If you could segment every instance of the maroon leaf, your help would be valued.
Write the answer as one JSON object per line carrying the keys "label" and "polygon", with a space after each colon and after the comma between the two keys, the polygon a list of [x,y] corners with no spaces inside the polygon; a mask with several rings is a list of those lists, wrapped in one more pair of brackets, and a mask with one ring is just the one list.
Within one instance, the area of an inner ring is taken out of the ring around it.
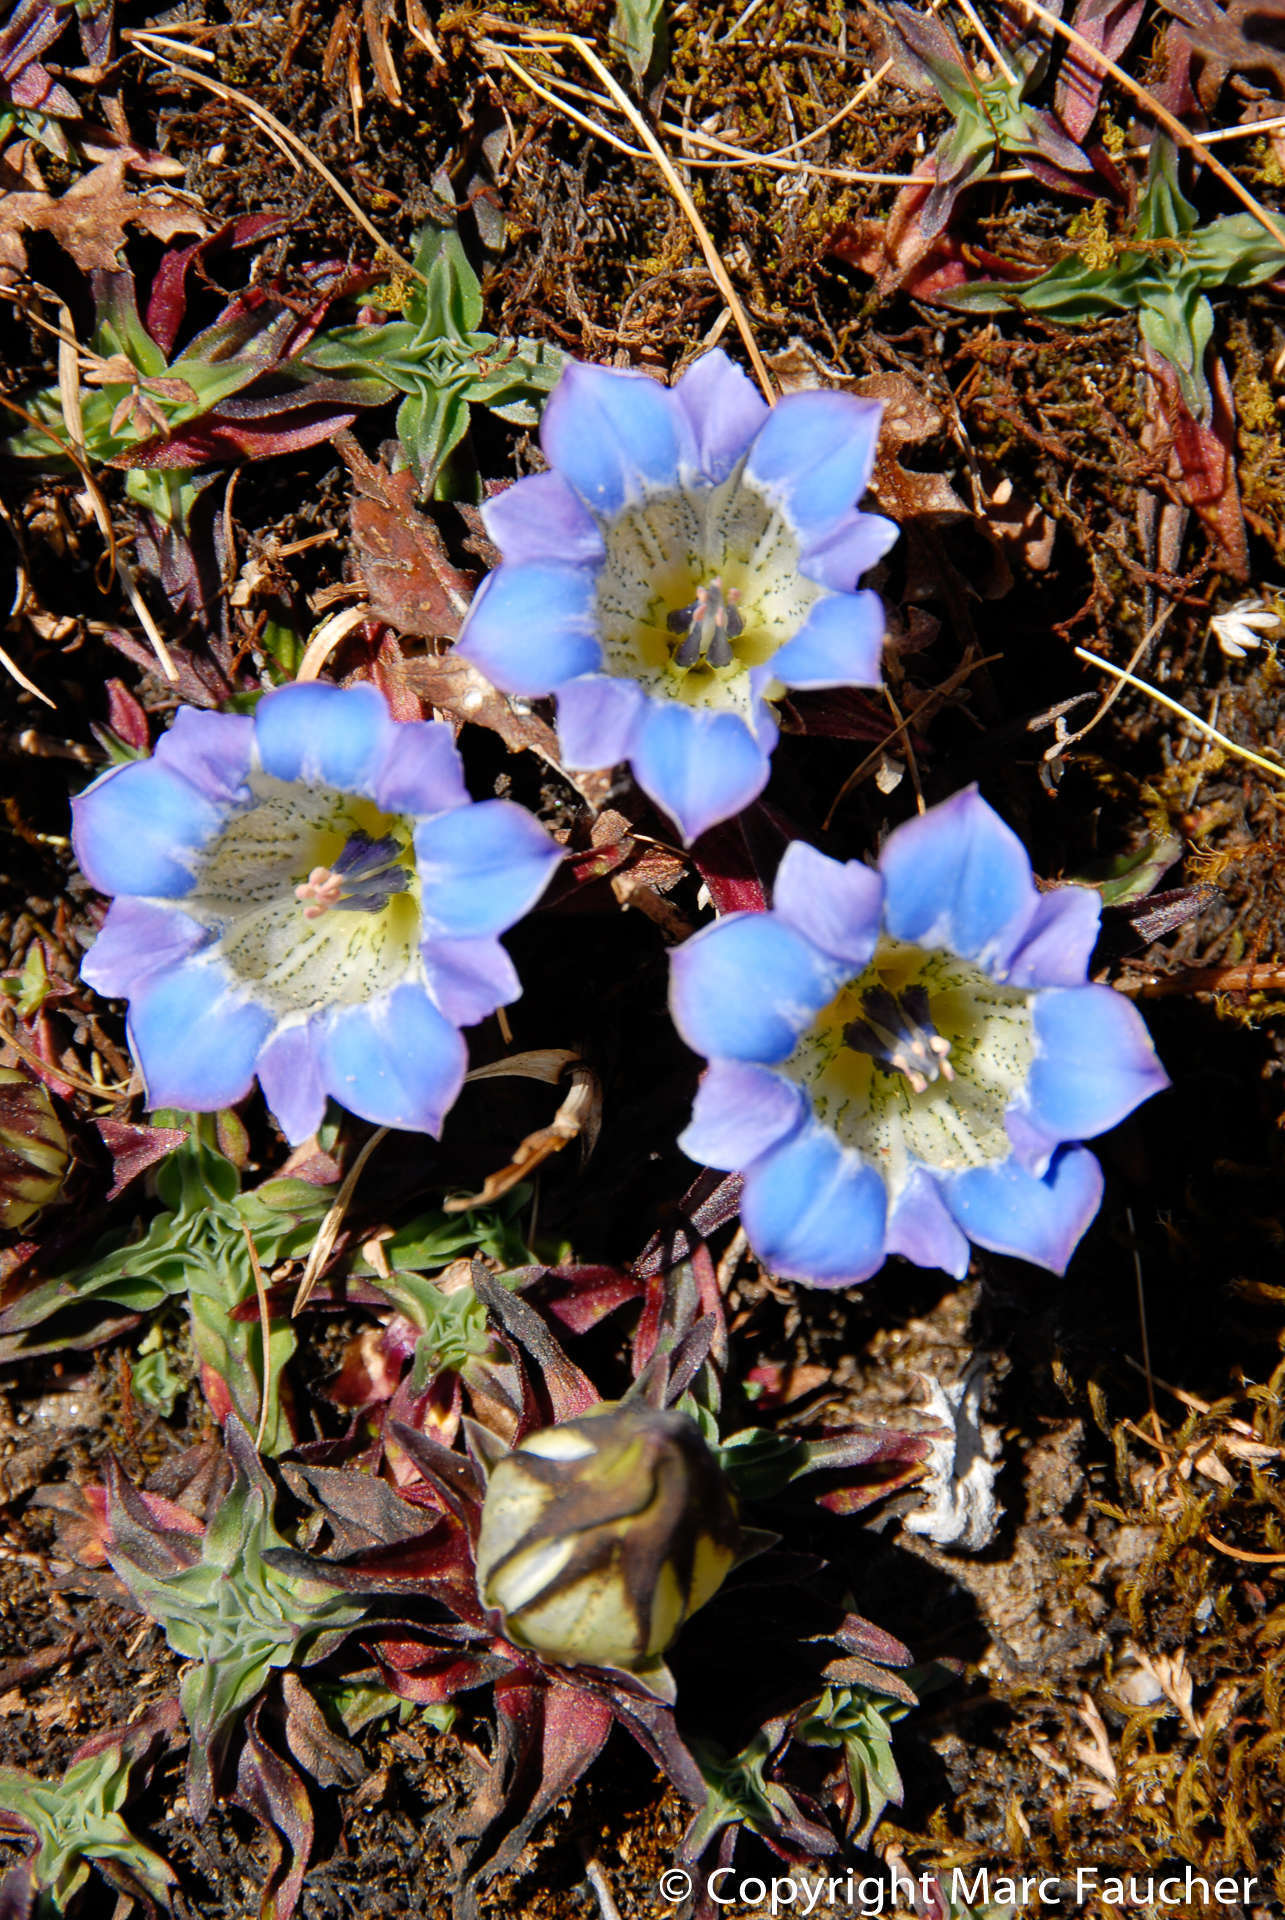
{"label": "maroon leaf", "polygon": [[[481,1267],[474,1267],[474,1291],[515,1346],[535,1361],[542,1377],[554,1422],[576,1418],[600,1404],[602,1398],[586,1375],[566,1355],[539,1314],[528,1303],[492,1279]],[[527,1421],[525,1431],[533,1424],[548,1424],[548,1420]]]}
{"label": "maroon leaf", "polygon": [[188,273],[195,264],[203,277],[206,263],[216,253],[241,248],[289,229],[290,221],[281,213],[263,213],[243,216],[224,222],[214,233],[186,247],[168,250],[162,257],[150,287],[145,319],[146,330],[169,358],[186,314]]}
{"label": "maroon leaf", "polygon": [[147,719],[142,707],[120,679],[114,678],[106,682],[109,703],[108,724],[120,740],[140,753],[147,753],[150,749],[150,734]]}
{"label": "maroon leaf", "polygon": [[763,911],[767,905],[766,881],[750,849],[742,819],[738,817],[715,827],[702,835],[693,849],[692,858],[705,883],[716,911],[721,915],[746,910]]}
{"label": "maroon leaf", "polygon": [[[1071,44],[1060,69],[1054,99],[1056,114],[1074,140],[1083,140],[1094,120],[1106,74],[1104,69],[1088,57],[1081,48]],[[1108,59],[1117,63],[1136,32],[1142,15],[1144,0],[1081,0],[1070,21],[1077,32]]]}
{"label": "maroon leaf", "polygon": [[[539,1280],[542,1305],[572,1333],[586,1332],[624,1304],[638,1297],[643,1285],[638,1278],[609,1267],[588,1265],[568,1265],[550,1269],[529,1269],[532,1281]],[[525,1284],[519,1274],[514,1283],[520,1291]]]}
{"label": "maroon leaf", "polygon": [[139,1126],[106,1118],[95,1121],[97,1130],[111,1157],[113,1182],[106,1198],[113,1201],[136,1178],[181,1146],[189,1136],[186,1129]]}
{"label": "maroon leaf", "polygon": [[689,1256],[699,1241],[736,1216],[742,1188],[740,1174],[724,1174],[714,1170],[704,1170],[687,1190],[675,1209],[682,1223],[663,1229],[654,1234],[633,1264],[633,1270],[642,1280],[674,1266]]}
{"label": "maroon leaf", "polygon": [[314,1831],[312,1808],[304,1782],[294,1768],[268,1745],[259,1728],[263,1702],[257,1703],[246,1719],[244,1742],[239,1759],[234,1803],[252,1814],[266,1834],[270,1864],[259,1907],[261,1920],[289,1920],[299,1899],[303,1878],[312,1850]]}

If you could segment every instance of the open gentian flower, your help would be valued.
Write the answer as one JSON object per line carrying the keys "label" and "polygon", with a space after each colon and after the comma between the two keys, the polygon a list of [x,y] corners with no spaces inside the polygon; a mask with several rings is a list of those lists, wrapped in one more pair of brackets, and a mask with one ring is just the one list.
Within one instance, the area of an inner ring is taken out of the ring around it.
{"label": "open gentian flower", "polygon": [[1110,1128],[1168,1082],[1135,1006],[1113,990],[1086,982],[1101,907],[1097,893],[1073,885],[1039,894],[1022,844],[972,787],[892,832],[875,869],[829,859],[801,841],[788,847],[777,874],[772,911],[734,914],[695,935],[672,955],[671,1005],[683,1039],[710,1060],[681,1147],[696,1161],[745,1173],[741,1220],[752,1247],[769,1269],[817,1285],[843,1285],[866,1279],[893,1253],[964,1276],[970,1242],[1062,1272],[1100,1203],[1103,1176],[1094,1155],[1074,1143]]}
{"label": "open gentian flower", "polygon": [[538,899],[560,855],[534,818],[512,801],[470,801],[449,727],[437,722],[395,722],[376,688],[297,684],[264,695],[251,718],[182,708],[150,759],[109,771],[74,802],[74,848],[90,884],[117,897],[81,972],[98,992],[129,997],[129,1041],[154,1105],[213,1111],[243,1097],[257,1074],[272,1110],[291,1141],[304,1138],[320,1124],[327,1096],[377,1124],[437,1133],[462,1084],[467,1054],[460,1030],[520,995],[520,981],[498,937]]}
{"label": "open gentian flower", "polygon": [[880,601],[855,584],[897,538],[893,522],[854,509],[870,478],[881,411],[879,403],[832,390],[792,393],[770,408],[731,360],[717,350],[697,361],[670,390],[643,374],[572,362],[544,408],[540,441],[552,471],[521,481],[483,506],[486,528],[505,558],[476,596],[456,649],[508,693],[527,696],[557,694],[560,750],[570,769],[601,769],[628,760],[639,783],[691,839],[752,801],[765,784],[777,730],[770,703],[785,690],[878,684],[884,623]]}

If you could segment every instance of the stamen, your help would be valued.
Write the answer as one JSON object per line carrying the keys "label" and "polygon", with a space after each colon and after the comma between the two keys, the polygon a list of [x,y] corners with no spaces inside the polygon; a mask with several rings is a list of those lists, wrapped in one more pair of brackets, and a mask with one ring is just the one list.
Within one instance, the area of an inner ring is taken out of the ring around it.
{"label": "stamen", "polygon": [[917,1095],[940,1078],[952,1082],[955,1073],[949,1062],[950,1042],[938,1033],[932,1023],[928,993],[922,985],[912,983],[896,995],[883,985],[871,987],[862,997],[863,1020],[852,1021],[844,1028],[844,1043],[854,1051],[869,1054],[882,1071],[901,1073]]}
{"label": "stamen", "polygon": [[331,869],[315,867],[304,882],[294,888],[295,898],[307,903],[305,917],[313,920],[331,909],[343,909],[373,913],[382,911],[394,894],[407,890],[409,875],[400,862],[402,847],[392,834],[375,841],[359,829],[350,836]]}
{"label": "stamen", "polygon": [[744,620],[735,606],[741,594],[738,588],[723,589],[721,576],[715,576],[712,580],[702,583],[692,603],[667,615],[667,624],[672,634],[685,636],[673,652],[673,664],[685,669],[696,666],[703,656],[709,666],[719,669],[731,666],[735,658],[731,642],[744,631]]}

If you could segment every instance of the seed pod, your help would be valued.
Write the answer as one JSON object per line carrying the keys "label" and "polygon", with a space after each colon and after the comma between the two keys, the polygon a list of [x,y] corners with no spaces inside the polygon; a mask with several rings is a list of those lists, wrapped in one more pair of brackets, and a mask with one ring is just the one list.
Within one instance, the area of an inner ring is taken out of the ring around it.
{"label": "seed pod", "polygon": [[658,1690],[672,1695],[672,1682],[660,1658],[686,1619],[712,1596],[743,1549],[732,1489],[693,1422],[684,1415],[633,1403],[609,1403],[583,1417],[543,1430],[495,1463],[490,1473],[477,1552],[478,1589],[483,1605],[500,1613],[511,1641],[553,1662],[620,1668],[649,1679]]}
{"label": "seed pod", "polygon": [[55,1199],[61,1190],[71,1153],[65,1133],[46,1088],[22,1069],[0,1068],[0,1229],[19,1229],[41,1208]]}

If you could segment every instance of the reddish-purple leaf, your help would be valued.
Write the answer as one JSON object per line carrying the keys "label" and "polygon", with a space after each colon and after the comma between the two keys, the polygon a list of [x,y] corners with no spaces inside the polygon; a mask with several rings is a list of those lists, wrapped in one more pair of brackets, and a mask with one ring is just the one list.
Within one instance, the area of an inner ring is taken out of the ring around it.
{"label": "reddish-purple leaf", "polygon": [[111,1158],[113,1182],[106,1198],[113,1201],[136,1178],[181,1146],[188,1138],[187,1129],[139,1126],[102,1117],[94,1124]]}
{"label": "reddish-purple leaf", "polygon": [[235,1804],[252,1814],[266,1834],[270,1865],[258,1908],[262,1920],[289,1920],[299,1899],[303,1878],[312,1851],[314,1828],[311,1804],[305,1784],[293,1767],[269,1746],[259,1729],[262,1706],[259,1701],[246,1719],[244,1742],[238,1764]]}

